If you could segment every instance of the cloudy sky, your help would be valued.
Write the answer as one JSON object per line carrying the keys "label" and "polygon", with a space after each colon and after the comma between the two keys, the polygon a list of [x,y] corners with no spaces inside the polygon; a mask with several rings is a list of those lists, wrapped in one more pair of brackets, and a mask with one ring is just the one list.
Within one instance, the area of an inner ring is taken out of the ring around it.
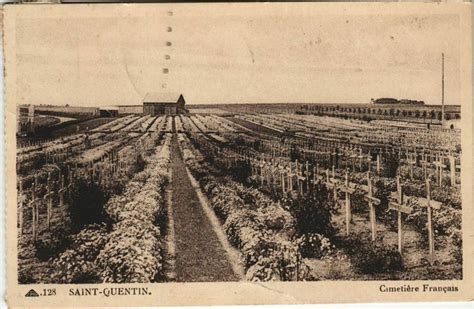
{"label": "cloudy sky", "polygon": [[424,100],[427,104],[441,104],[441,53],[445,52],[446,82],[446,103],[459,105],[460,47],[459,16],[452,14],[402,14],[396,11],[386,10],[381,14],[375,14],[345,10],[327,12],[304,8],[284,9],[261,5],[251,10],[222,5],[210,11],[201,6],[157,5],[145,9],[129,5],[106,12],[82,6],[73,17],[65,18],[60,9],[32,18],[32,14],[20,15],[16,22],[16,48],[17,96],[21,103],[86,105],[91,106],[126,104],[139,104],[147,92],[182,92],[189,103],[325,102],[332,103],[350,103],[369,102],[371,98],[390,97]]}

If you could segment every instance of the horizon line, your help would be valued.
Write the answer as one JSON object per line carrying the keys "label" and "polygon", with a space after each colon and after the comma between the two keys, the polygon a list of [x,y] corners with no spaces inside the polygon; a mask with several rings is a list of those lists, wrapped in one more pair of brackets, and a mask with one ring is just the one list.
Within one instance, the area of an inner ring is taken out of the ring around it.
{"label": "horizon line", "polygon": [[[442,103],[436,104],[425,104],[421,105],[411,104],[405,104],[401,103],[395,104],[379,104],[368,102],[350,102],[352,103],[344,102],[328,103],[314,102],[310,103],[302,102],[257,102],[259,103],[253,102],[225,103],[219,102],[217,103],[186,103],[186,106],[199,105],[309,105],[307,104],[316,105],[363,105],[386,106],[442,106]],[[123,106],[141,106],[144,104],[114,104],[97,106],[85,105],[74,105],[67,103],[68,107],[100,108],[102,107]],[[66,104],[63,105],[59,104],[31,104],[32,105],[37,106],[66,107]],[[461,106],[461,104],[454,104],[444,103],[445,106]],[[24,103],[23,104],[19,104],[19,106],[26,106],[30,104]]]}

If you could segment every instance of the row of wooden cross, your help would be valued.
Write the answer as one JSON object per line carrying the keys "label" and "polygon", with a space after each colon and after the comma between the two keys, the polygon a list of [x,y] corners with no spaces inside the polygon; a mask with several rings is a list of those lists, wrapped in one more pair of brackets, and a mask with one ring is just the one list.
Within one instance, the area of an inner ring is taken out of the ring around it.
{"label": "row of wooden cross", "polygon": [[53,141],[53,138],[42,138],[44,139],[30,140],[25,141],[27,142],[19,143],[18,148],[19,149],[23,148],[39,146],[45,143],[47,143]]}
{"label": "row of wooden cross", "polygon": [[[38,177],[35,175],[32,186],[26,191],[21,180],[19,181],[18,208],[18,213],[19,217],[18,221],[20,234],[23,234],[24,216],[25,205],[32,212],[32,236],[35,241],[37,237],[40,217],[39,209],[46,204],[46,223],[49,230],[51,223],[53,199],[56,195],[59,199],[59,209],[63,208],[65,201],[65,193],[67,195],[80,177],[90,183],[96,183],[103,186],[108,181],[113,181],[128,171],[131,163],[127,161],[117,161],[113,164],[105,161],[83,167],[70,168],[66,174],[59,174],[58,179],[54,181],[51,173],[48,173],[46,184],[46,192],[43,196],[38,196]],[[30,191],[31,197],[27,203],[26,199],[26,192]],[[65,180],[67,176],[67,186]]]}
{"label": "row of wooden cross", "polygon": [[[445,174],[445,170],[447,166],[445,163],[445,157],[437,154],[433,157],[429,157],[425,154],[422,154],[420,160],[417,160],[417,153],[411,153],[407,155],[407,159],[405,160],[409,167],[409,173],[410,179],[414,179],[414,167],[417,166],[419,161],[422,171],[423,176],[423,180],[427,181],[426,180],[430,174],[429,168],[434,166],[434,173],[436,184],[441,187],[442,181]],[[455,186],[457,183],[457,179],[456,172],[461,170],[460,164],[457,164],[455,156],[449,155],[447,158],[449,162],[449,177],[451,186]]]}
{"label": "row of wooden cross", "polygon": [[[134,145],[133,149],[134,157],[121,158],[120,152],[115,149],[104,155],[98,160],[94,162],[90,161],[79,165],[75,162],[75,168],[71,169],[71,163],[66,161],[69,156],[73,152],[72,148],[48,152],[45,154],[47,161],[59,165],[63,165],[67,170],[66,174],[59,173],[55,181],[50,171],[47,173],[45,189],[46,193],[39,197],[39,179],[40,173],[35,174],[33,183],[30,188],[25,188],[23,180],[19,179],[18,202],[18,222],[20,235],[23,233],[25,209],[30,210],[32,218],[31,223],[31,229],[33,240],[37,239],[40,223],[40,210],[46,205],[46,219],[47,229],[51,228],[51,222],[53,207],[53,200],[56,196],[59,200],[59,208],[63,208],[65,201],[65,195],[69,193],[71,189],[79,178],[83,178],[90,183],[93,182],[102,185],[108,181],[113,181],[129,171],[130,165],[135,163],[138,155],[154,146],[155,141],[160,133],[156,132],[139,139]],[[28,191],[31,197],[27,199]]]}
{"label": "row of wooden cross", "polygon": [[[423,179],[425,181],[433,168],[437,186],[441,186],[446,167],[445,160],[447,158],[449,162],[449,167],[450,185],[455,186],[457,182],[456,172],[460,171],[461,167],[458,163],[459,158],[455,155],[451,153],[445,156],[438,153],[420,153],[421,159],[419,159],[419,154],[405,149],[399,148],[398,153],[399,158],[404,158],[402,161],[408,165],[410,178],[414,180],[414,167],[420,164],[423,174]],[[352,166],[352,171],[356,172],[356,161],[358,166],[358,172],[371,171],[371,167],[373,163],[370,151],[364,155],[362,149],[351,146],[345,146],[339,149],[343,152],[334,151],[336,149],[323,149],[315,150],[302,148],[302,152],[305,159],[311,159],[312,162],[319,162],[326,166],[336,165],[336,168],[340,168],[341,156],[346,168]],[[291,147],[287,145],[277,145],[273,146],[273,143],[267,141],[266,146],[271,152],[273,158],[279,157],[278,153],[289,153]],[[384,153],[384,149],[381,148],[376,150],[375,161],[375,171],[380,175],[382,157]],[[384,148],[386,154],[397,153],[395,147],[391,153],[388,148]]]}
{"label": "row of wooden cross", "polygon": [[[38,174],[34,176],[34,180],[32,186],[26,191],[22,180],[19,181],[18,220],[20,234],[23,234],[24,216],[25,205],[32,212],[32,235],[34,240],[36,240],[40,223],[40,209],[42,205],[46,205],[46,222],[48,229],[51,227],[51,222],[53,199],[56,195],[59,199],[59,209],[64,207],[65,196],[80,177],[90,183],[97,183],[101,185],[108,181],[113,181],[119,178],[129,170],[131,164],[135,163],[137,152],[137,148],[144,152],[149,145],[145,142],[140,142],[135,145],[134,158],[120,159],[120,155],[117,151],[113,151],[101,157],[99,161],[78,165],[77,162],[72,170],[68,164],[67,167],[68,170],[66,174],[59,173],[58,179],[54,181],[50,171],[47,175],[46,182],[46,193],[42,196],[38,196]],[[26,192],[30,191],[32,196],[27,203],[26,199]],[[67,185],[65,185],[65,177],[67,177]]]}
{"label": "row of wooden cross", "polygon": [[[426,198],[418,197],[416,199],[416,204],[427,209],[427,224],[429,247],[429,261],[432,265],[434,261],[434,250],[435,252],[434,242],[433,215],[433,209],[439,210],[442,206],[441,202],[436,201],[431,198],[431,182],[428,177],[426,180]],[[398,234],[398,249],[401,255],[403,252],[403,221],[402,214],[410,215],[413,211],[413,208],[408,206],[407,201],[403,193],[403,189],[400,183],[400,176],[397,176],[397,192],[393,192],[392,196],[392,200],[389,204],[389,209],[397,212]],[[410,197],[408,198],[412,199],[415,197]]]}
{"label": "row of wooden cross", "polygon": [[[367,174],[367,185],[359,185],[349,182],[349,171],[347,168],[343,182],[336,177],[335,169],[332,165],[332,171],[325,169],[325,177],[321,175],[321,170],[318,164],[314,165],[311,173],[308,162],[304,164],[299,164],[297,160],[294,163],[281,160],[260,160],[252,158],[244,158],[250,162],[252,175],[258,177],[261,185],[280,185],[283,194],[293,191],[295,182],[298,194],[302,194],[309,189],[310,183],[315,184],[319,182],[323,182],[331,194],[334,203],[338,203],[338,192],[344,193],[345,197],[345,222],[346,234],[350,235],[352,217],[351,208],[351,199],[357,187],[365,192],[364,198],[369,208],[369,217],[372,241],[376,241],[376,208],[381,205],[381,200],[375,196],[376,190],[373,185],[370,170]],[[399,174],[396,178],[397,186],[397,191],[392,193],[390,197],[389,209],[397,212],[398,236],[398,249],[401,255],[403,255],[403,215],[410,214],[414,211],[407,203],[407,198],[404,197]],[[433,200],[431,197],[431,182],[428,177],[425,182],[427,191],[426,198],[416,197],[408,197],[416,200],[416,204],[427,209],[427,218],[429,249],[429,261],[433,264],[434,258],[434,238],[432,216],[433,209],[441,209],[441,203]],[[279,174],[280,181],[276,181],[274,174]]]}
{"label": "row of wooden cross", "polygon": [[[65,196],[71,189],[74,184],[74,177],[73,173],[70,169],[66,175],[59,173],[57,180],[53,180],[51,173],[48,173],[46,184],[46,192],[43,196],[39,197],[37,192],[39,187],[38,178],[35,174],[32,186],[29,191],[31,192],[31,197],[27,203],[26,199],[26,195],[24,190],[22,181],[19,182],[18,201],[18,221],[20,236],[23,232],[25,206],[31,210],[32,217],[31,224],[33,240],[36,240],[40,223],[40,208],[46,203],[46,222],[48,229],[51,227],[51,221],[53,206],[53,199],[56,195],[59,199],[59,208],[64,208]],[[67,186],[65,179],[67,176]]]}

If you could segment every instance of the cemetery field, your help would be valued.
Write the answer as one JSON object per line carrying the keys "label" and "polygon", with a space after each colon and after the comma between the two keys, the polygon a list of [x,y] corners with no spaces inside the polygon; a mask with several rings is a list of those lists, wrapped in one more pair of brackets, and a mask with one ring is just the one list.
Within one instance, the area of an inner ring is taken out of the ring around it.
{"label": "cemetery field", "polygon": [[117,118],[55,139],[17,147],[18,233],[18,279],[20,283],[178,282],[205,281],[397,280],[462,279],[461,194],[461,152],[460,131],[394,121],[365,121],[286,113],[251,113],[213,114],[212,109],[207,113],[180,115],[147,116],[133,115]]}

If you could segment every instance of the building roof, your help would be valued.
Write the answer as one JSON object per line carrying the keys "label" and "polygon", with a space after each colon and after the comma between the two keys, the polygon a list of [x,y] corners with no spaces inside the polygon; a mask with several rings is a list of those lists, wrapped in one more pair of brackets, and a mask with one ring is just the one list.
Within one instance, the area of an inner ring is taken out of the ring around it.
{"label": "building roof", "polygon": [[181,93],[162,93],[152,92],[146,94],[143,100],[144,103],[162,102],[165,103],[177,103],[177,102],[182,95]]}

